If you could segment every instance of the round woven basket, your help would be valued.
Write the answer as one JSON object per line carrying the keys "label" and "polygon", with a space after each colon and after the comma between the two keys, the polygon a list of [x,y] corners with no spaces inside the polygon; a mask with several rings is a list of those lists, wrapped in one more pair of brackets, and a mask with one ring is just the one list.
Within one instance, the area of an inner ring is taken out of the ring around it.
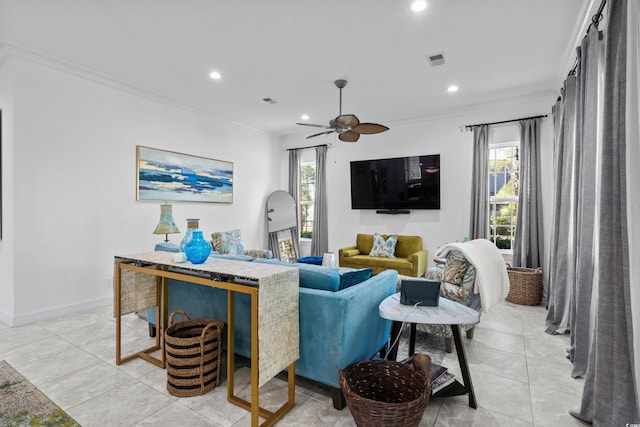
{"label": "round woven basket", "polygon": [[508,267],[507,270],[510,284],[510,288],[506,300],[513,303],[523,305],[539,305],[542,299],[543,285],[543,280],[542,269],[525,268],[519,267]]}
{"label": "round woven basket", "polygon": [[[169,320],[169,326],[165,332],[167,381],[167,389],[171,395],[182,397],[188,397],[200,395],[209,391],[220,383],[220,369],[221,337],[224,326],[222,321],[207,318],[190,320],[185,312],[178,310],[171,313]],[[175,323],[173,321],[176,314],[182,315],[186,320]]]}
{"label": "round woven basket", "polygon": [[[390,361],[361,361],[340,371],[340,382],[347,404],[358,427],[405,427],[418,426],[431,395],[431,385],[428,378],[428,367],[424,370],[417,370],[406,364]],[[419,355],[427,358],[429,356]]]}

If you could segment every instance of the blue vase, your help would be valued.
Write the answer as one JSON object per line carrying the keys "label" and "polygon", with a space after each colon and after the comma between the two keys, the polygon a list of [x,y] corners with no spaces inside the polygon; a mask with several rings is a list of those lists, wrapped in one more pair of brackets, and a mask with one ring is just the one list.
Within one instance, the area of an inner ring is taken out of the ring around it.
{"label": "blue vase", "polygon": [[192,233],[191,240],[185,245],[184,250],[187,258],[191,263],[196,264],[201,264],[205,262],[209,256],[211,252],[212,247],[210,243],[204,239],[202,231],[194,230]]}
{"label": "blue vase", "polygon": [[187,243],[191,240],[193,231],[198,230],[199,226],[199,219],[192,218],[188,218],[190,219],[187,219],[187,229],[185,235],[180,244],[180,252],[185,252],[185,247]]}

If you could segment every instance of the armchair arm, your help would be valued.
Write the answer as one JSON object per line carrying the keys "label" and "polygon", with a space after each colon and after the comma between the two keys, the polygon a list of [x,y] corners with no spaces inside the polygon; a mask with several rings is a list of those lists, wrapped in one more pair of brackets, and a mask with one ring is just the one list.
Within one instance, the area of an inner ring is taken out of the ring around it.
{"label": "armchair arm", "polygon": [[412,254],[407,257],[407,260],[412,263],[412,272],[415,277],[419,277],[423,276],[426,272],[427,262],[427,257],[428,255],[427,250],[422,250]]}
{"label": "armchair arm", "polygon": [[339,258],[345,258],[361,254],[356,245],[355,245],[339,249]]}

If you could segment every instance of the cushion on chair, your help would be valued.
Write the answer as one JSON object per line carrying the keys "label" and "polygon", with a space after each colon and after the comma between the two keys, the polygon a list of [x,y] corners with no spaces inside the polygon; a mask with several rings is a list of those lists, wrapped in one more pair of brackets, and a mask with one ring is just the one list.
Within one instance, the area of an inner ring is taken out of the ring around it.
{"label": "cushion on chair", "polygon": [[398,237],[396,233],[392,235],[386,239],[381,235],[377,233],[374,233],[373,240],[373,246],[368,256],[374,257],[391,258],[395,258],[395,250]]}
{"label": "cushion on chair", "polygon": [[475,268],[460,251],[452,250],[448,252],[442,280],[441,292],[441,296],[466,305],[470,307],[474,298]]}

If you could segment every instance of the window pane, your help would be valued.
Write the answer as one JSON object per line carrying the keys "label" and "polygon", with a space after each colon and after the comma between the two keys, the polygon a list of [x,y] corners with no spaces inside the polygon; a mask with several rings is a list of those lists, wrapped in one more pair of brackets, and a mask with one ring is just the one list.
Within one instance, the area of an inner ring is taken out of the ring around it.
{"label": "window pane", "polygon": [[300,220],[301,222],[300,237],[305,238],[311,238],[313,229],[313,218],[314,214],[313,209],[314,205],[315,185],[315,164],[306,164],[301,166],[300,171],[301,192],[300,195]]}
{"label": "window pane", "polygon": [[519,147],[517,142],[513,144],[490,148],[489,173],[489,183],[490,217],[489,222],[490,238],[499,249],[512,249],[517,217],[517,205],[519,185]]}

